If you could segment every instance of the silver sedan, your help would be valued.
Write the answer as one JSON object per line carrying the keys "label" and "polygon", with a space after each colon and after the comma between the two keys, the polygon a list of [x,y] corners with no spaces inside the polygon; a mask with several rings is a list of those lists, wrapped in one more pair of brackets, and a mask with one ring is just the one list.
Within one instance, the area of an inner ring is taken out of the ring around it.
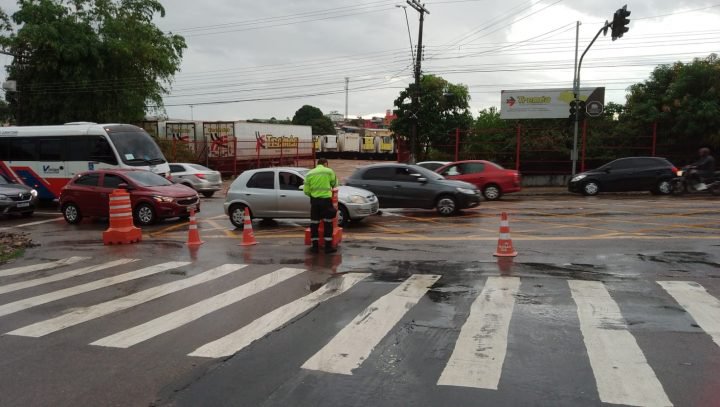
{"label": "silver sedan", "polygon": [[222,183],[221,174],[217,171],[212,170],[201,165],[188,163],[169,163],[171,174],[170,180],[174,183],[185,185],[194,189],[208,198],[212,197],[215,192],[222,189]]}
{"label": "silver sedan", "polygon": [[[272,219],[277,218],[285,218],[308,219],[310,215],[310,200],[302,190],[305,176],[309,170],[304,168],[268,168],[245,171],[232,183],[228,191],[224,205],[224,210],[235,227],[241,228],[243,224],[243,215],[245,207],[249,208],[252,218]],[[359,221],[366,217],[377,213],[379,206],[379,201],[373,193],[363,189],[345,186],[340,186],[338,195],[339,205],[339,225],[346,225],[350,220]]]}

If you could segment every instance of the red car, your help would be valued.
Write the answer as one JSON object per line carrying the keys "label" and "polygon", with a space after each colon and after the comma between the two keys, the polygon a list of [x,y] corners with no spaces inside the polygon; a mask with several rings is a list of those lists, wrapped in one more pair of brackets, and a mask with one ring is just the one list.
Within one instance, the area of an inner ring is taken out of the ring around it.
{"label": "red car", "polygon": [[126,188],[130,194],[133,215],[136,223],[143,226],[152,224],[159,219],[178,217],[188,217],[189,206],[194,206],[198,212],[200,208],[200,200],[196,191],[184,185],[174,184],[165,178],[146,170],[124,169],[88,171],[77,175],[61,190],[59,201],[61,210],[66,221],[71,224],[77,224],[85,217],[109,217],[109,196],[115,189]]}
{"label": "red car", "polygon": [[483,160],[470,160],[451,163],[434,170],[448,179],[464,181],[476,185],[482,193],[486,200],[496,200],[506,193],[517,192],[521,190],[521,178],[519,172],[512,170],[507,170],[497,164]]}

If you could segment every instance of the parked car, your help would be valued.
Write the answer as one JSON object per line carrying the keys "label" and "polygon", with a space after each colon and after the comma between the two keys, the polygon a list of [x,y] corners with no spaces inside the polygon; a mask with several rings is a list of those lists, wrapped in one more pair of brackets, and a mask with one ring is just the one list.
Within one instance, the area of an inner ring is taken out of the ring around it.
{"label": "parked car", "polygon": [[170,179],[172,182],[188,186],[201,193],[208,198],[212,197],[215,192],[222,189],[222,180],[220,172],[212,170],[199,164],[185,163],[170,163]]}
{"label": "parked car", "polygon": [[418,166],[402,164],[376,164],[357,169],[346,181],[347,185],[366,189],[375,193],[380,201],[380,206],[386,208],[409,208],[436,209],[440,215],[445,216],[451,215],[462,209],[478,206],[480,201],[480,193],[474,185],[461,181],[447,180],[439,174]]}
{"label": "parked car", "polygon": [[451,163],[435,170],[446,178],[463,181],[473,184],[482,191],[483,196],[488,200],[498,200],[503,194],[521,191],[521,181],[519,172],[505,169],[499,165],[489,161],[481,160],[469,160]]}
{"label": "parked car", "polygon": [[654,194],[669,194],[671,190],[671,180],[678,170],[665,158],[655,157],[629,157],[615,160],[596,169],[578,174],[570,180],[568,187],[569,191],[586,195],[595,195],[601,192],[648,191]]}
{"label": "parked car", "polygon": [[[242,228],[244,209],[248,208],[252,218],[270,219],[277,218],[291,218],[306,219],[310,217],[310,199],[302,192],[305,176],[310,170],[306,168],[282,168],[278,167],[245,171],[231,184],[227,194],[224,206],[225,214],[229,216],[231,223],[238,228]],[[366,217],[377,213],[379,206],[377,197],[371,192],[362,189],[345,186],[339,186],[338,191],[339,210],[338,214],[340,226],[345,225],[350,221],[360,221]]]}
{"label": "parked car", "polygon": [[29,217],[33,215],[37,201],[37,191],[25,185],[13,182],[4,176],[0,174],[0,210],[1,214],[20,213],[22,216]]}
{"label": "parked car", "polygon": [[427,169],[433,171],[450,163],[449,161],[425,161],[423,162],[418,162],[416,165]]}
{"label": "parked car", "polygon": [[143,226],[152,224],[160,219],[176,217],[189,217],[188,211],[191,206],[200,211],[200,200],[197,192],[187,186],[174,184],[165,178],[146,170],[124,169],[86,171],[77,175],[61,190],[59,202],[61,210],[66,221],[71,224],[79,223],[83,217],[109,217],[109,196],[115,189],[124,188],[129,192],[131,201],[132,211],[136,223]]}

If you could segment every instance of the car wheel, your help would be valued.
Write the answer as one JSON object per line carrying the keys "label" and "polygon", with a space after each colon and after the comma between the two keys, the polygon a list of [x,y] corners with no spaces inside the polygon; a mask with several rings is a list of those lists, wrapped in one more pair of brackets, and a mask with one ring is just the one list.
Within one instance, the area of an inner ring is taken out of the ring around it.
{"label": "car wheel", "polygon": [[659,181],[656,187],[653,191],[650,191],[654,194],[659,195],[667,195],[671,193],[672,191],[672,186],[669,180],[663,180]]}
{"label": "car wheel", "polygon": [[449,195],[445,195],[438,198],[436,205],[437,212],[442,216],[449,216],[454,214],[457,210],[457,203],[455,198]]}
{"label": "car wheel", "polygon": [[214,195],[215,191],[204,191],[206,192],[202,192],[202,195],[207,198],[211,198]]}
{"label": "car wheel", "polygon": [[34,213],[34,211],[29,211],[31,212],[24,212],[20,215],[23,217],[32,217]]}
{"label": "car wheel", "polygon": [[583,189],[582,191],[584,195],[588,196],[592,196],[596,195],[600,192],[600,188],[597,182],[593,181],[588,181],[583,185]]}
{"label": "car wheel", "polygon": [[145,226],[153,224],[156,220],[155,212],[151,205],[144,203],[140,203],[135,209],[134,217],[138,222],[141,226]]}
{"label": "car wheel", "polygon": [[343,205],[339,205],[338,212],[338,224],[340,227],[344,227],[348,225],[350,223],[350,219],[349,214],[347,210]]}
{"label": "car wheel", "polygon": [[496,200],[500,198],[502,194],[500,187],[494,184],[488,184],[490,185],[485,186],[483,190],[483,195],[485,199],[489,201]]}
{"label": "car wheel", "polygon": [[67,203],[62,207],[63,216],[67,223],[72,224],[78,224],[82,219],[82,215],[78,207],[73,203]]}
{"label": "car wheel", "polygon": [[717,183],[717,182],[710,185],[709,190],[712,195],[716,196],[720,195],[720,183]]}
{"label": "car wheel", "polygon": [[673,180],[675,181],[671,181],[671,192],[672,194],[677,196],[682,195],[686,192],[685,183],[680,180]]}
{"label": "car wheel", "polygon": [[[231,206],[228,212],[231,223],[237,228],[243,228],[244,213],[246,206],[241,204],[236,204]],[[252,220],[252,212],[250,215]]]}

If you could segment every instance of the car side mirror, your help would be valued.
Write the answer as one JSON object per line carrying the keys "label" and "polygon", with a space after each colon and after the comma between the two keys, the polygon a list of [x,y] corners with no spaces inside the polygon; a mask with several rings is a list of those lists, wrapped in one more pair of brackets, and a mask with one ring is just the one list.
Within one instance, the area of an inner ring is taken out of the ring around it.
{"label": "car side mirror", "polygon": [[131,191],[135,189],[135,188],[130,185],[126,183],[122,183],[118,185],[118,189],[123,189],[127,191]]}
{"label": "car side mirror", "polygon": [[417,181],[421,183],[426,183],[428,181],[427,178],[423,177],[419,177],[418,176]]}
{"label": "car side mirror", "polygon": [[302,190],[300,191],[304,190],[304,183],[302,186],[301,184],[298,188],[298,190]]}

